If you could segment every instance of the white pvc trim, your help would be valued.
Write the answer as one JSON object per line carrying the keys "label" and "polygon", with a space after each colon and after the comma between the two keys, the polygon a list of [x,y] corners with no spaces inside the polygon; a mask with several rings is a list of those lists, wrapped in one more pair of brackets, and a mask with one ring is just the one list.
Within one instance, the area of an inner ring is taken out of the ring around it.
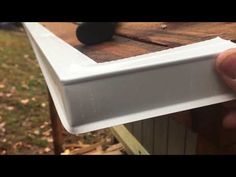
{"label": "white pvc trim", "polygon": [[[70,132],[76,134],[117,125],[163,115],[186,110],[223,102],[235,99],[235,95],[224,86],[218,79],[212,65],[216,56],[221,52],[230,48],[236,47],[236,45],[230,41],[224,40],[218,37],[213,39],[189,45],[163,51],[146,54],[103,63],[97,63],[90,58],[60,39],[38,23],[23,23],[36,55],[53,99],[56,108],[63,125]],[[165,90],[160,86],[164,84],[168,85]],[[158,99],[152,98],[151,95],[158,97]],[[157,89],[155,90],[150,89],[151,86]],[[175,87],[172,92],[171,87]],[[180,90],[186,90],[186,93]],[[194,88],[199,87],[199,89]]]}

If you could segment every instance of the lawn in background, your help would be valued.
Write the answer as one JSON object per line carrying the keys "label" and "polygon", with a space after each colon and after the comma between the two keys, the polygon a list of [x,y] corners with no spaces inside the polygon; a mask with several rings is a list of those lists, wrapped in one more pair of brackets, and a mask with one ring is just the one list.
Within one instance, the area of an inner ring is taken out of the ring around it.
{"label": "lawn in background", "polygon": [[[53,154],[53,151],[51,131],[49,116],[46,85],[42,74],[29,42],[22,28],[15,28],[11,30],[7,29],[0,29],[0,154]],[[65,144],[76,143],[92,144],[101,141],[107,142],[102,146],[107,146],[113,142],[113,138],[109,130],[107,129],[76,136],[70,135],[64,131],[65,140]]]}

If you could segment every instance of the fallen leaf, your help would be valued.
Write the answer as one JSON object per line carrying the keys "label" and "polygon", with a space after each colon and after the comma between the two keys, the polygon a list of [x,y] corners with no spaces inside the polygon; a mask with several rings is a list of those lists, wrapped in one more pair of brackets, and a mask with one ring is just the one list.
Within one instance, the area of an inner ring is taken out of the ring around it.
{"label": "fallen leaf", "polygon": [[1,131],[1,135],[5,135],[3,134],[7,131],[6,130],[5,128],[1,128],[0,131]]}
{"label": "fallen leaf", "polygon": [[4,95],[4,93],[2,92],[0,92],[0,97],[3,97]]}
{"label": "fallen leaf", "polygon": [[53,141],[53,139],[51,137],[47,137],[46,140],[50,143],[54,142]]}
{"label": "fallen leaf", "polygon": [[0,84],[0,88],[5,88],[5,85],[4,84]]}
{"label": "fallen leaf", "polygon": [[0,129],[1,131],[2,127],[3,129],[6,124],[5,122],[1,122],[3,123],[0,123]]}
{"label": "fallen leaf", "polygon": [[44,129],[46,126],[47,125],[42,125],[41,124],[40,129]]}
{"label": "fallen leaf", "polygon": [[101,145],[97,147],[96,150],[97,151],[103,151],[103,149]]}
{"label": "fallen leaf", "polygon": [[160,25],[162,29],[166,29],[167,27],[167,25],[166,24],[162,24]]}
{"label": "fallen leaf", "polygon": [[44,153],[44,151],[40,149],[38,152],[40,155]]}
{"label": "fallen leaf", "polygon": [[41,103],[41,107],[46,107],[46,103]]}
{"label": "fallen leaf", "polygon": [[89,152],[87,153],[82,154],[84,155],[101,155],[105,153],[102,151],[95,151],[97,150]]}
{"label": "fallen leaf", "polygon": [[112,145],[105,150],[106,152],[110,152],[118,150],[122,150],[123,149],[123,145],[120,143]]}
{"label": "fallen leaf", "polygon": [[24,54],[23,56],[25,59],[29,58],[29,55],[28,54]]}
{"label": "fallen leaf", "polygon": [[29,88],[30,87],[26,84],[22,84],[21,87],[27,89],[28,91]]}
{"label": "fallen leaf", "polygon": [[47,153],[51,151],[52,150],[48,147],[46,147],[45,149],[44,147],[44,152],[46,152]]}
{"label": "fallen leaf", "polygon": [[5,108],[9,111],[11,111],[15,109],[13,106],[6,106]]}
{"label": "fallen leaf", "polygon": [[1,153],[1,155],[6,155],[7,151],[5,150],[4,149]]}
{"label": "fallen leaf", "polygon": [[62,153],[60,154],[63,155],[70,155],[70,150],[68,149],[64,149],[66,150]]}
{"label": "fallen leaf", "polygon": [[42,133],[42,135],[46,136],[50,136],[51,135],[50,132],[51,134],[51,129],[48,130]]}
{"label": "fallen leaf", "polygon": [[23,145],[25,148],[32,149],[32,145],[24,143]]}
{"label": "fallen leaf", "polygon": [[20,101],[23,105],[25,105],[29,103],[29,99],[24,99]]}
{"label": "fallen leaf", "polygon": [[115,151],[102,153],[104,154],[101,155],[123,155],[123,153],[119,150]]}
{"label": "fallen leaf", "polygon": [[11,93],[15,93],[16,91],[16,87],[12,86],[14,87],[11,87],[10,91]]}
{"label": "fallen leaf", "polygon": [[13,145],[13,147],[15,150],[21,148],[23,144],[21,141],[18,142]]}
{"label": "fallen leaf", "polygon": [[2,68],[8,69],[9,67],[7,64],[3,63],[2,65],[1,63]]}
{"label": "fallen leaf", "polygon": [[[62,146],[65,148],[63,149],[73,148],[71,149],[78,148],[82,148],[81,145],[77,144],[66,144]],[[88,146],[89,146],[89,145],[88,144]]]}
{"label": "fallen leaf", "polygon": [[91,145],[87,147],[76,149],[74,149],[69,153],[75,155],[77,154],[78,155],[83,154],[87,152],[91,151],[95,149],[103,143],[104,142],[98,142],[100,143],[96,143]]}
{"label": "fallen leaf", "polygon": [[49,125],[49,122],[44,121],[46,122],[42,123],[44,124],[40,126],[40,129],[44,129],[45,127]]}
{"label": "fallen leaf", "polygon": [[40,133],[41,132],[37,129],[32,132],[36,135],[39,135]]}
{"label": "fallen leaf", "polygon": [[6,93],[6,97],[11,97],[12,95],[12,93]]}

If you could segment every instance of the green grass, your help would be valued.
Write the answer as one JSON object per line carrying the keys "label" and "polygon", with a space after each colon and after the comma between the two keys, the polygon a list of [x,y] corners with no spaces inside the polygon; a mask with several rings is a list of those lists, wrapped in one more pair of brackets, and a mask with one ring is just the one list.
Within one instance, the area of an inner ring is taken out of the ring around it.
{"label": "green grass", "polygon": [[[18,31],[10,31],[0,30],[0,154],[52,154],[53,150],[51,138],[51,131],[47,98],[47,88],[42,74],[29,42],[25,33]],[[91,132],[84,134],[74,136],[64,132],[64,144],[71,143],[78,143],[79,141],[86,144],[92,144],[104,139],[107,141],[107,145],[112,144],[109,141],[112,137],[111,133],[108,128],[104,130]]]}
{"label": "green grass", "polygon": [[[26,150],[28,149],[32,155],[40,152],[40,148],[44,148],[52,145],[39,136],[32,136],[34,129],[40,127],[45,121],[49,122],[48,118],[47,95],[46,85],[31,47],[24,32],[16,31],[10,31],[0,30],[0,85],[3,85],[0,89],[1,96],[0,97],[0,116],[1,118],[0,123],[5,123],[5,132],[1,132],[0,137],[0,153],[15,154],[27,153]],[[16,149],[14,145],[19,142],[23,142],[20,148]],[[24,104],[20,101],[28,99],[28,103]],[[38,151],[32,152],[32,149],[36,149],[39,148]],[[46,106],[42,107],[42,103],[46,104]],[[50,129],[49,125],[46,129]],[[26,126],[28,123],[30,126]],[[21,148],[26,146],[27,148]]]}

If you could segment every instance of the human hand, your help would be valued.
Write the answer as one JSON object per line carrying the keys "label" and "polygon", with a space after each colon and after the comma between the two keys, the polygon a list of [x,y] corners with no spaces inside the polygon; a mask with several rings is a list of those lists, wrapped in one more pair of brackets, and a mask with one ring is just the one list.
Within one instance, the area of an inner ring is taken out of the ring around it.
{"label": "human hand", "polygon": [[[216,60],[216,68],[220,76],[227,85],[236,93],[236,48],[234,48],[225,51],[218,56]],[[236,128],[236,101],[232,101],[222,104],[227,108],[228,112],[223,119],[223,126],[226,128]]]}

